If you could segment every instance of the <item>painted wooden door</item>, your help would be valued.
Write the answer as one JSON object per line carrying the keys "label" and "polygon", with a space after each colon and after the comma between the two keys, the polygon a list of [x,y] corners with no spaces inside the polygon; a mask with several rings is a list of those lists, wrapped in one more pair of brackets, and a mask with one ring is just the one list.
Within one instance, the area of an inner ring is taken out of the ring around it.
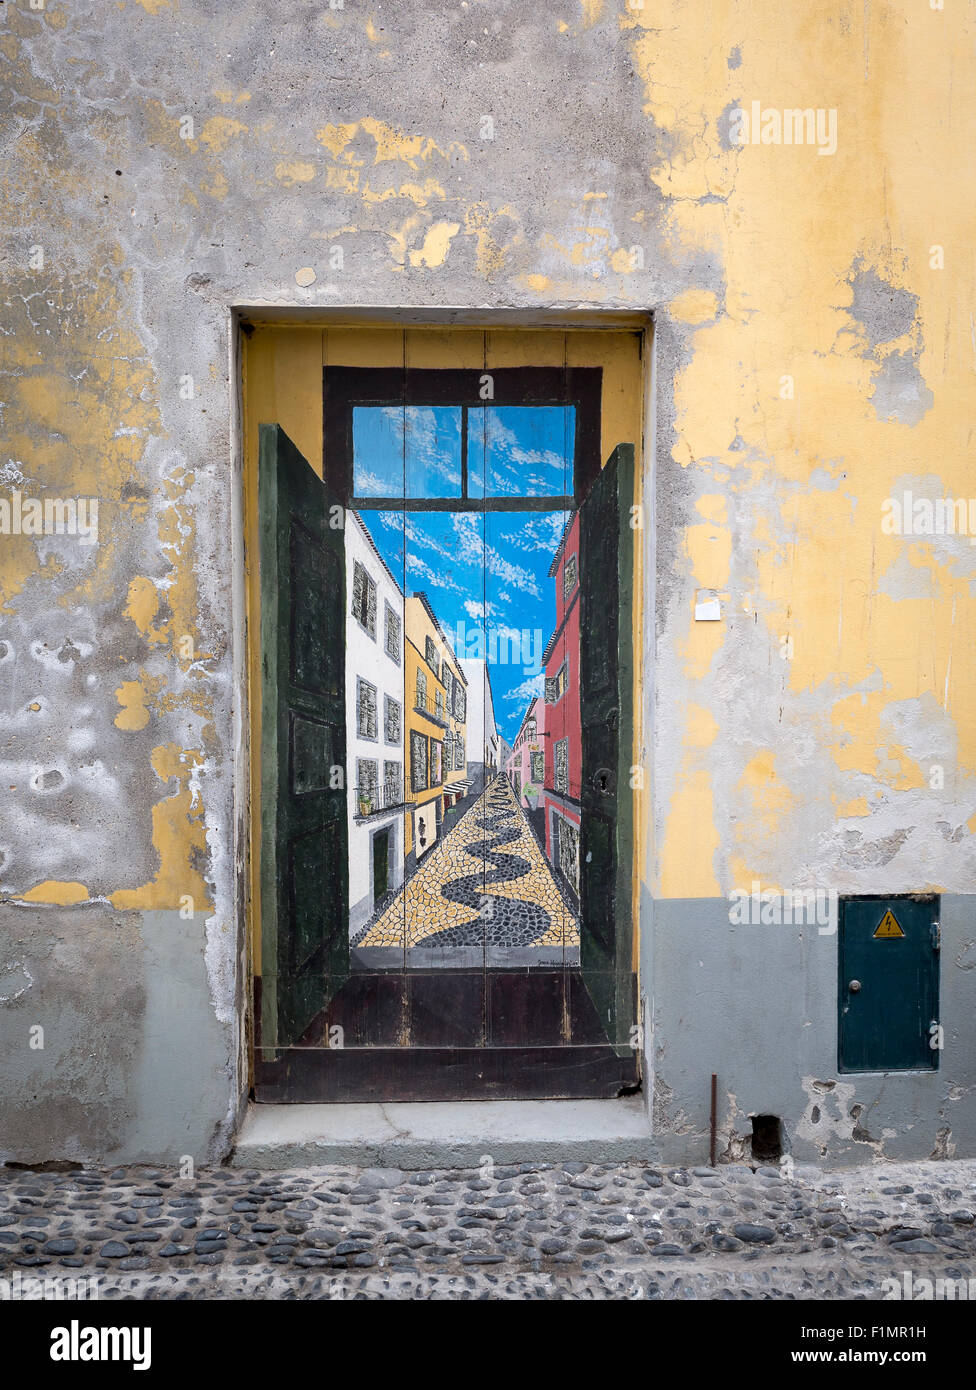
{"label": "painted wooden door", "polygon": [[939,1018],[939,951],[938,898],[854,898],[841,901],[839,925],[839,1065],[842,1072],[937,1069],[941,1042]]}
{"label": "painted wooden door", "polygon": [[278,425],[261,425],[259,441],[259,480],[261,597],[262,777],[261,911],[264,970],[259,1020],[261,1045],[272,1049],[297,1044],[348,975],[346,794],[344,788],[345,746],[343,610],[345,603],[342,529],[330,526],[325,486]]}
{"label": "painted wooden door", "polygon": [[615,450],[582,505],[580,516],[580,569],[589,578],[582,591],[580,673],[582,755],[580,851],[585,868],[581,880],[581,940],[583,977],[612,1043],[627,1046],[635,1019],[631,883],[633,871],[632,805],[633,657],[632,635],[634,446],[626,443]]}
{"label": "painted wooden door", "polygon": [[[345,851],[332,882],[309,878],[309,889],[328,898],[328,962],[315,1016],[313,992],[301,992],[302,1047],[257,1058],[256,1094],[266,1100],[401,1100],[617,1095],[637,1080],[630,914],[631,629],[633,446],[625,445],[600,469],[600,369],[397,370],[336,367],[325,372],[324,483],[303,493],[318,518],[311,531],[328,539],[325,500],[342,510],[344,582],[333,584],[327,641],[344,649],[329,675],[344,686]],[[388,875],[379,872],[376,845],[386,839]],[[345,921],[345,957],[337,948],[337,912]],[[266,601],[294,604],[296,589]]]}

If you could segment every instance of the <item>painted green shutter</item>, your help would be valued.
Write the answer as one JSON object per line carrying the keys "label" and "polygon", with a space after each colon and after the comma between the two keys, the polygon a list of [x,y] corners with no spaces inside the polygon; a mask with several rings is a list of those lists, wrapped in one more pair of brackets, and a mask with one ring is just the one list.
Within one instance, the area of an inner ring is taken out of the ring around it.
{"label": "painted green shutter", "polygon": [[634,445],[622,444],[615,449],[580,508],[580,697],[582,730],[581,821],[581,970],[589,993],[613,1044],[621,1049],[629,1045],[635,1005],[632,960],[632,902],[633,826],[630,770],[633,741],[633,643],[632,630],[634,539],[630,514],[634,492]]}
{"label": "painted green shutter", "polygon": [[261,874],[262,983],[260,1047],[271,1048],[296,1044],[348,974],[348,901],[344,681],[345,612],[344,541],[342,526],[330,527],[325,486],[278,425],[261,425],[259,437],[259,491],[262,693],[261,783],[262,787]]}

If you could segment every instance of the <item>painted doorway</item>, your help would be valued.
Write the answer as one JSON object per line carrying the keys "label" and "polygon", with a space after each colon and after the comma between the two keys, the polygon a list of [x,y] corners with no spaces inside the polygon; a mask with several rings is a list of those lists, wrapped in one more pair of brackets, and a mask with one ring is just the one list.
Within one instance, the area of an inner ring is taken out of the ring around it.
{"label": "painted doorway", "polygon": [[[344,792],[343,850],[323,832],[315,870],[302,858],[302,876],[332,907],[312,914],[323,938],[311,948],[300,878],[281,888],[296,854],[282,844],[296,787],[310,784],[293,736],[275,739],[279,767],[265,778],[277,811],[262,822],[277,841],[276,979],[265,965],[262,995],[295,996],[290,975],[310,961],[313,988],[299,992],[306,1016],[282,1008],[260,1041],[255,1077],[258,1099],[428,1099],[488,1096],[613,1095],[636,1082],[631,897],[632,626],[634,450],[629,440],[600,460],[600,369],[520,368],[493,371],[334,368],[324,373],[325,439],[319,491],[312,510],[342,549],[342,577],[327,601],[344,630],[323,664],[343,696],[342,733],[317,751],[320,778],[328,751],[333,810]],[[262,450],[262,574],[264,642],[290,670],[304,661],[294,648],[310,634],[289,610],[303,602],[308,546],[296,565],[295,537],[310,530],[303,489],[269,477],[297,468],[290,440],[269,426]],[[283,713],[282,674],[265,666],[265,707]],[[264,514],[270,498],[298,507],[274,526]],[[303,949],[288,951],[292,920],[306,923]]]}

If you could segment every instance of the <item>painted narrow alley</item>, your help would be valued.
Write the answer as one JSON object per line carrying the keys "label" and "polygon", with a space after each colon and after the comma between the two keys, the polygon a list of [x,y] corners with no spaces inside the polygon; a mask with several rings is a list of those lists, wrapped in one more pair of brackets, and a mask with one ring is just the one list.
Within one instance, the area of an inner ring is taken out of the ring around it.
{"label": "painted narrow alley", "polygon": [[524,812],[505,777],[497,777],[440,842],[431,849],[409,881],[352,942],[356,947],[469,947],[483,944],[487,947],[561,948],[567,963],[576,963],[579,951],[579,919],[565,901]]}

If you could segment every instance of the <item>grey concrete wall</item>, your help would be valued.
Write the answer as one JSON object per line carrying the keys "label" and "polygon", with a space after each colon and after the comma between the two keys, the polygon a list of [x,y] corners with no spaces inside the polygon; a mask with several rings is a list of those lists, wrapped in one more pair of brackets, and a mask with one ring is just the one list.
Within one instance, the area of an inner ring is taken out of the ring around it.
{"label": "grey concrete wall", "polygon": [[92,1161],[177,1161],[187,1156],[200,1166],[224,1154],[237,1120],[237,1091],[229,1058],[231,1026],[215,1019],[205,961],[206,935],[202,919],[182,920],[176,912],[117,912],[97,903],[83,909],[21,907],[4,912],[0,929],[0,1054],[3,1075],[0,1111],[0,1162]]}
{"label": "grey concrete wall", "polygon": [[941,899],[940,1011],[945,1043],[937,1071],[839,1074],[837,1060],[838,933],[820,935],[816,926],[732,925],[725,899],[657,901],[654,906],[654,935],[653,1126],[664,1158],[675,1163],[708,1161],[711,1077],[718,1074],[718,1152],[726,1162],[750,1157],[751,1115],[775,1115],[782,1119],[788,1150],[796,1160],[833,1166],[893,1159],[966,1156],[976,1150],[976,1051],[973,1046],[972,972],[976,963],[976,898],[958,895]]}

